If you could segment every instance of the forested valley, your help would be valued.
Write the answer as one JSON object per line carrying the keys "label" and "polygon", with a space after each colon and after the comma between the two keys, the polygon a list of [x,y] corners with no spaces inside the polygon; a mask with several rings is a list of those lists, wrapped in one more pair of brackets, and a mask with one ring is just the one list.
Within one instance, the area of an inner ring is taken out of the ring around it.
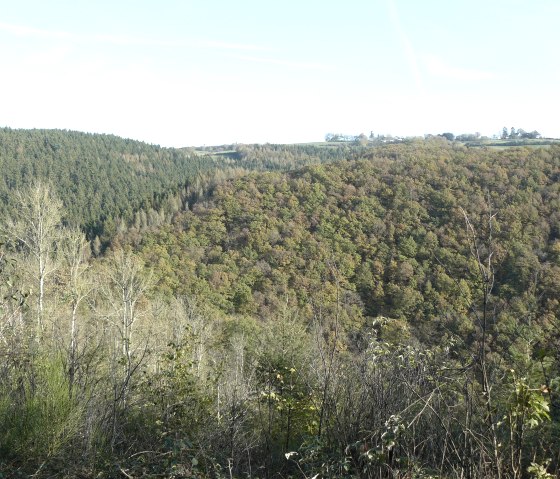
{"label": "forested valley", "polygon": [[472,148],[440,137],[382,145],[241,145],[201,150],[167,149],[110,136],[56,131],[0,130],[0,477],[167,478],[554,478],[560,468],[560,148]]}

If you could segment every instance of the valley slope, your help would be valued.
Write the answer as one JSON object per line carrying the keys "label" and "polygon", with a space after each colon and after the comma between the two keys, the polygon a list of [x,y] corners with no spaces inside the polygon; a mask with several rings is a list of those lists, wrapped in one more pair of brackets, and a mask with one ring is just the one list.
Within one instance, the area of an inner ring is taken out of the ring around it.
{"label": "valley slope", "polygon": [[[90,146],[75,151],[64,140],[68,170],[55,165],[51,133],[33,131],[4,147],[4,164],[12,167],[5,176],[0,265],[0,470],[5,475],[108,477],[225,477],[323,477],[327,478],[428,477],[524,477],[525,472],[558,474],[560,459],[560,300],[560,147],[493,149],[473,148],[439,138],[369,147],[242,145],[182,153],[108,137],[77,136]],[[71,224],[102,224],[108,248],[98,252]],[[39,248],[34,221],[21,221],[21,212],[52,213],[48,239]],[[99,214],[104,205],[85,206],[97,189],[104,191],[113,226]],[[101,140],[121,145],[96,156],[93,152]],[[38,188],[44,195],[44,210],[29,200]],[[51,182],[51,192],[36,184],[26,189],[33,177]],[[41,142],[37,165],[28,155]],[[64,200],[64,208],[52,197],[53,190]],[[14,209],[15,187],[22,209]],[[71,174],[83,170],[84,184]]]}

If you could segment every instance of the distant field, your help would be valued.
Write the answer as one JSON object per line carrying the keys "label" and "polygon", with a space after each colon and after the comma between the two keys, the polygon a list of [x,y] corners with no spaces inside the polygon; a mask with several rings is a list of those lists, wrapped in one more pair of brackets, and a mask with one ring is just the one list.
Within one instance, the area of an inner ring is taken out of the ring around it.
{"label": "distant field", "polygon": [[560,139],[547,138],[543,139],[534,139],[512,140],[508,139],[502,140],[485,140],[468,142],[464,142],[465,145],[471,147],[487,147],[495,149],[504,149],[514,147],[548,147],[548,146],[560,144]]}

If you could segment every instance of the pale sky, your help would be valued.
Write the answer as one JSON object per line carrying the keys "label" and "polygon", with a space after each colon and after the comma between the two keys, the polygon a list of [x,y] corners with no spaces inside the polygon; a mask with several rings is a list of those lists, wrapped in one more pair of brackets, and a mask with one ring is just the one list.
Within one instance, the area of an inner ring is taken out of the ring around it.
{"label": "pale sky", "polygon": [[560,137],[560,0],[274,0],[0,0],[0,126],[15,128],[55,128],[112,134],[166,146],[192,146],[237,143],[285,143],[322,141],[326,133],[416,135],[441,132],[499,134],[503,126],[539,131],[542,135]]}

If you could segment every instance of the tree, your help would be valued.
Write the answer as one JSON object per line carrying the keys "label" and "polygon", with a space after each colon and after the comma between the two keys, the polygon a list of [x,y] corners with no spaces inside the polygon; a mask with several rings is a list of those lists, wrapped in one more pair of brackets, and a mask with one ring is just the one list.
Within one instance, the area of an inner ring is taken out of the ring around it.
{"label": "tree", "polygon": [[502,132],[501,139],[507,139],[508,137],[508,132],[507,127],[504,126]]}
{"label": "tree", "polygon": [[443,133],[439,136],[445,137],[448,141],[453,141],[455,137],[453,133],[447,132]]}
{"label": "tree", "polygon": [[34,280],[37,286],[37,340],[42,336],[45,292],[45,284],[47,279],[56,269],[56,253],[57,243],[60,237],[62,213],[62,202],[51,193],[49,186],[36,182],[26,190],[15,193],[16,212],[7,218],[4,225],[0,226],[2,235],[11,242],[14,248],[25,252],[33,264]]}
{"label": "tree", "polygon": [[68,358],[68,369],[70,394],[72,394],[76,371],[78,364],[78,335],[79,331],[78,320],[78,310],[80,306],[90,293],[92,289],[91,282],[87,277],[87,273],[89,268],[87,261],[90,250],[88,242],[82,232],[76,229],[67,232],[61,242],[61,258],[64,263],[64,274],[61,276],[60,281],[65,291],[65,297],[69,304],[71,309],[70,318],[70,337],[67,354]]}
{"label": "tree", "polygon": [[126,404],[131,377],[141,363],[144,352],[137,357],[138,348],[133,343],[133,335],[134,327],[139,317],[139,304],[152,283],[150,275],[145,274],[143,262],[129,252],[118,250],[109,260],[107,272],[107,283],[105,287],[105,295],[111,307],[112,322],[116,329],[118,346],[121,354],[121,362],[124,366],[124,378],[115,393],[115,399],[122,401],[123,405]]}
{"label": "tree", "polygon": [[356,137],[355,141],[357,145],[363,146],[367,145],[368,141],[368,138],[363,132]]}
{"label": "tree", "polygon": [[500,479],[502,475],[502,460],[497,431],[497,426],[494,416],[494,399],[492,393],[494,384],[491,378],[491,370],[493,365],[489,359],[491,340],[491,333],[496,321],[492,309],[492,297],[495,283],[494,246],[494,230],[496,213],[492,212],[491,204],[488,204],[488,212],[486,237],[480,238],[479,232],[475,228],[465,210],[461,209],[465,220],[471,255],[476,265],[476,278],[482,296],[479,310],[473,305],[472,309],[475,319],[479,337],[479,343],[475,358],[475,370],[479,375],[479,382],[482,389],[483,403],[485,410],[484,419],[490,435],[491,447],[490,453],[493,461],[493,473]]}

